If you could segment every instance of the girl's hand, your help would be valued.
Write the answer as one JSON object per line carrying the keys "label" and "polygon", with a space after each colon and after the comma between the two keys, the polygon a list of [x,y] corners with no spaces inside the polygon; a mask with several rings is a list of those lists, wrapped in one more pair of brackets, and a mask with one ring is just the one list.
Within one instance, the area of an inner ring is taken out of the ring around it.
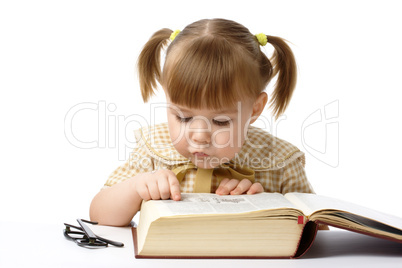
{"label": "girl's hand", "polygon": [[152,172],[144,173],[138,175],[134,177],[134,188],[138,195],[144,200],[157,200],[161,199],[165,200],[171,198],[172,200],[179,201],[181,198],[180,189],[180,185],[175,174],[170,170],[165,169],[161,169]]}
{"label": "girl's hand", "polygon": [[245,193],[250,194],[254,194],[264,192],[264,190],[261,184],[257,182],[253,183],[249,180],[248,179],[244,179],[240,181],[235,179],[230,179],[226,178],[221,181],[221,182],[218,188],[215,193],[219,195],[239,195]]}

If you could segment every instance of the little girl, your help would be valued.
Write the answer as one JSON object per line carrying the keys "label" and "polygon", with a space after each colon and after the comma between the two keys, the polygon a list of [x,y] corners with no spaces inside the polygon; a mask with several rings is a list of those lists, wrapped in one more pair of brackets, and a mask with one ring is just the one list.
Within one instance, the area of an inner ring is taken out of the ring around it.
{"label": "little girl", "polygon": [[[276,117],[283,113],[290,101],[296,82],[296,65],[292,51],[282,38],[263,34],[253,35],[243,26],[233,21],[218,19],[196,21],[180,32],[163,29],[155,33],[145,45],[139,57],[138,63],[140,86],[144,102],[148,101],[155,91],[158,81],[163,88],[167,101],[167,123],[141,129],[136,132],[137,145],[129,161],[111,174],[104,187],[93,199],[90,210],[91,219],[105,225],[126,226],[140,208],[142,200],[159,199],[172,199],[178,201],[182,198],[180,192],[208,192],[224,195],[254,194],[264,192],[313,192],[304,171],[305,158],[303,153],[290,143],[274,137],[261,129],[250,126],[260,116],[269,98],[264,90],[273,77],[278,76],[270,102]],[[273,57],[269,60],[259,47],[268,43],[274,47]],[[161,71],[160,53],[167,46],[165,62]]]}

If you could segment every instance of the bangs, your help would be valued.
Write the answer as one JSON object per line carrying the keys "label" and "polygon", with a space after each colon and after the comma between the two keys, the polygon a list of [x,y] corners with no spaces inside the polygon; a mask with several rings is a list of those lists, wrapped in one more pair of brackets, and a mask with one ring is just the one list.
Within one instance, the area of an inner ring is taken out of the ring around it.
{"label": "bangs", "polygon": [[175,47],[174,50],[168,53],[163,70],[161,83],[173,103],[195,109],[200,108],[204,108],[216,110],[226,107],[234,107],[238,101],[254,101],[261,92],[264,86],[261,82],[259,66],[246,51],[222,38],[210,36],[209,37],[197,38]]}

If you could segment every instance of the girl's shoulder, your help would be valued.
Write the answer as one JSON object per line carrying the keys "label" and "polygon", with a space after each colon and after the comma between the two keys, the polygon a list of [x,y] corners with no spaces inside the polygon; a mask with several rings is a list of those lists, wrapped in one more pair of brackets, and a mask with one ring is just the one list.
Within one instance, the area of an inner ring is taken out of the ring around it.
{"label": "girl's shoulder", "polygon": [[281,169],[290,163],[296,160],[300,161],[304,167],[305,163],[305,156],[303,152],[294,145],[284,140],[274,136],[261,128],[250,126],[248,131],[246,140],[240,152],[232,161],[233,163],[247,165],[256,171],[273,170]]}
{"label": "girl's shoulder", "polygon": [[165,164],[170,165],[176,165],[182,163],[186,163],[190,161],[177,152],[173,145],[170,137],[167,123],[163,123],[145,127],[144,127],[134,131],[135,137],[137,143],[137,147],[140,147],[144,150],[153,158]]}

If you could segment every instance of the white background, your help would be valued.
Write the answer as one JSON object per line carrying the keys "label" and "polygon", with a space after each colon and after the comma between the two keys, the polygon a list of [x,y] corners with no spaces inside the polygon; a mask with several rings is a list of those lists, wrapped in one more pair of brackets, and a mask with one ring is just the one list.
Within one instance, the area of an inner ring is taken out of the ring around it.
{"label": "white background", "polygon": [[[132,130],[138,127],[142,120],[150,121],[151,105],[142,103],[135,70],[136,59],[147,39],[156,31],[162,28],[181,29],[198,19],[221,17],[238,21],[249,28],[251,32],[280,36],[290,41],[298,62],[299,76],[297,88],[286,115],[286,119],[272,124],[274,134],[293,143],[306,153],[308,177],[317,193],[343,199],[400,216],[402,178],[400,170],[402,149],[400,119],[402,112],[400,99],[401,85],[402,38],[400,31],[402,19],[397,1],[204,1],[195,2],[185,1],[1,1],[0,6],[0,109],[1,121],[0,141],[1,167],[0,204],[0,221],[24,221],[61,223],[72,218],[88,218],[89,203],[114,169],[123,162],[118,157],[129,153],[116,145],[133,140]],[[70,129],[77,139],[85,142],[98,141],[98,147],[84,150],[65,136],[65,120],[72,108],[84,102],[100,109],[76,112]],[[159,109],[154,119],[158,122],[166,121],[163,110]],[[110,108],[102,119],[102,104]],[[152,102],[163,101],[162,91]],[[321,122],[319,116],[327,105],[327,115],[323,112]],[[263,116],[270,119],[270,113],[267,109]],[[272,51],[267,45],[266,52]]]}

